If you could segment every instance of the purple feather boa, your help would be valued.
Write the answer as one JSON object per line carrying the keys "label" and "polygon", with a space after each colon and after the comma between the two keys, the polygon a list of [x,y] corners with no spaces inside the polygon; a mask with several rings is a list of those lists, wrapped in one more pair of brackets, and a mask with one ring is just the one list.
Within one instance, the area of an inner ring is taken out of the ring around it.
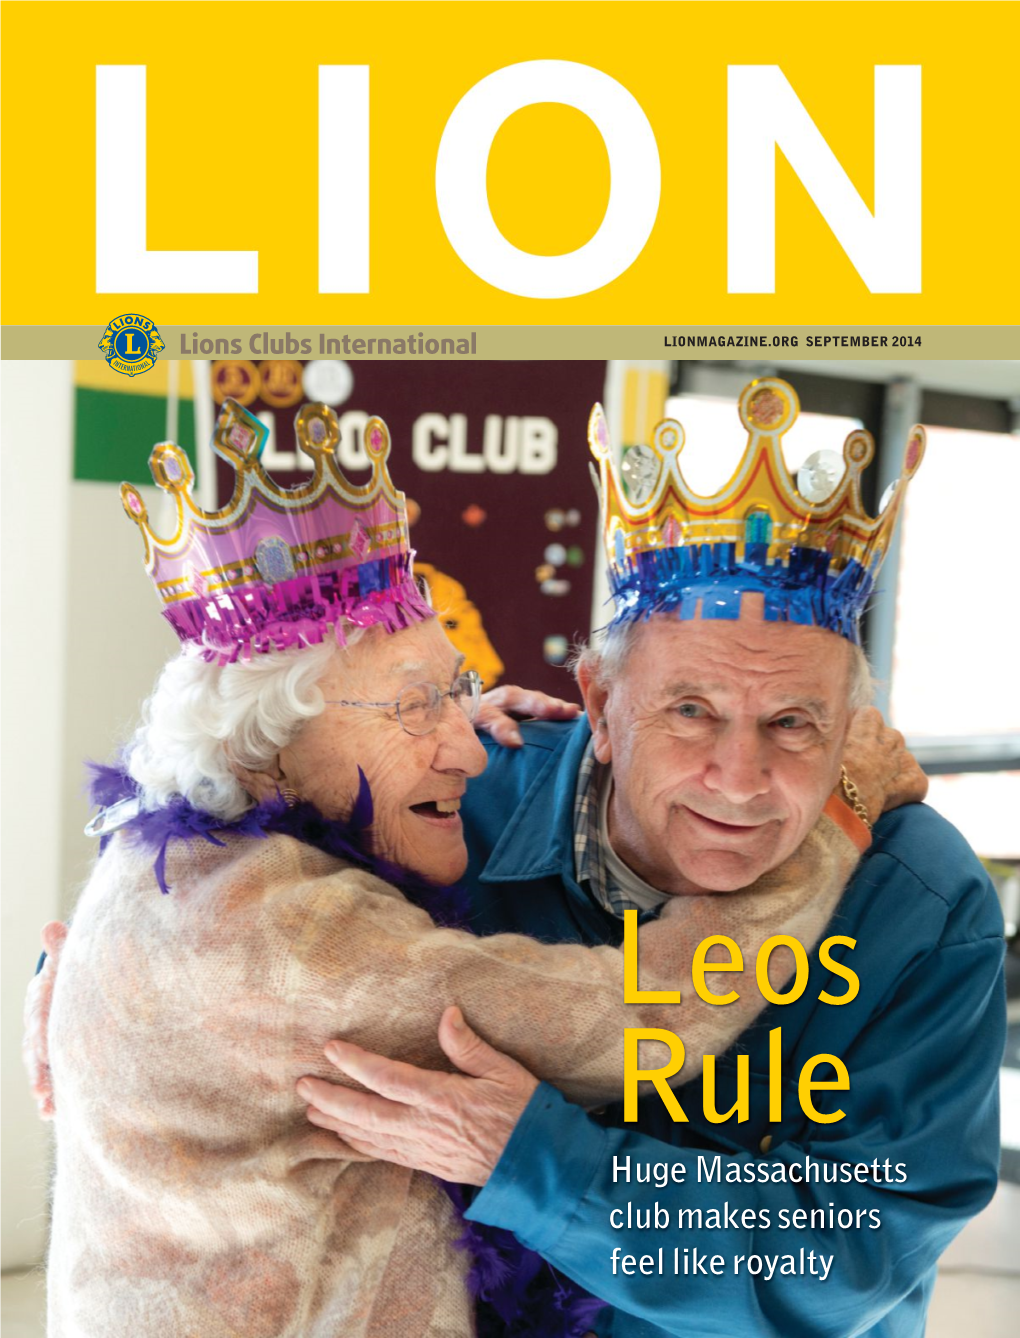
{"label": "purple feather boa", "polygon": [[[351,815],[343,822],[326,819],[310,802],[288,807],[279,794],[229,821],[196,808],[180,795],[158,810],[140,812],[122,827],[155,853],[153,870],[162,894],[171,892],[164,873],[169,840],[200,837],[213,844],[224,845],[217,833],[234,833],[262,839],[277,833],[289,835],[338,858],[361,865],[384,880],[395,885],[415,904],[426,910],[442,927],[466,927],[469,906],[465,890],[458,886],[444,887],[431,884],[369,852],[367,838],[374,811],[370,787],[363,771],[359,767],[359,791]],[[123,767],[89,762],[85,763],[89,774],[88,791],[92,804],[103,807],[139,796],[139,787]]]}
{"label": "purple feather boa", "polygon": [[[430,884],[369,852],[367,837],[374,813],[370,786],[359,767],[359,791],[352,813],[344,822],[327,819],[309,802],[288,808],[280,795],[247,811],[238,819],[227,821],[195,808],[180,795],[159,810],[141,811],[123,826],[154,853],[153,871],[162,894],[170,894],[164,871],[170,839],[201,839],[222,846],[218,833],[234,833],[262,839],[276,833],[289,835],[327,853],[366,868],[402,891],[409,901],[427,912],[438,925],[472,932],[466,889]],[[464,1187],[436,1179],[450,1199],[463,1230],[455,1245],[472,1256],[467,1285],[477,1303],[477,1338],[579,1338],[590,1330],[605,1304],[562,1275],[537,1254],[523,1246],[511,1232],[465,1220],[464,1213],[470,1202]],[[138,797],[139,787],[123,767],[88,762],[88,792],[92,804],[102,807]]]}

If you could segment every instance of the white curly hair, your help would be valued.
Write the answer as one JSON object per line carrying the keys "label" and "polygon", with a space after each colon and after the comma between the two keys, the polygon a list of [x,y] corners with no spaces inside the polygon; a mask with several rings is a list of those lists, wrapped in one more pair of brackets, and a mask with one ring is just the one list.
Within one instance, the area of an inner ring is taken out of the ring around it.
{"label": "white curly hair", "polygon": [[[142,721],[124,751],[128,773],[140,785],[143,809],[154,810],[179,795],[198,808],[228,821],[240,817],[254,802],[234,773],[238,767],[255,772],[269,770],[281,750],[293,741],[304,724],[324,710],[324,700],[318,685],[339,648],[332,637],[317,646],[273,651],[225,666],[207,662],[196,647],[187,647],[165,665],[142,711]],[[358,639],[360,628],[345,632],[348,646]]]}

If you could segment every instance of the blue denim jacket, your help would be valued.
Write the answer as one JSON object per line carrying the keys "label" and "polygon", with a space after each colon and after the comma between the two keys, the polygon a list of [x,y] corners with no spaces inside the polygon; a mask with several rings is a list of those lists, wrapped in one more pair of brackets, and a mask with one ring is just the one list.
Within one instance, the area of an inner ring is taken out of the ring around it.
{"label": "blue denim jacket", "polygon": [[[624,1125],[621,1105],[591,1117],[544,1083],[536,1091],[487,1185],[477,1195],[467,1216],[506,1229],[610,1305],[594,1328],[600,1336],[647,1338],[660,1335],[799,1338],[922,1335],[939,1253],[994,1192],[998,1161],[997,1077],[1005,1036],[1002,921],[994,890],[978,861],[956,830],[924,805],[910,805],[883,816],[828,930],[857,940],[850,961],[861,982],[854,1001],[838,1008],[818,1001],[823,989],[840,996],[847,986],[812,956],[808,987],[794,1004],[769,1007],[717,1065],[716,1109],[726,1111],[736,1098],[737,1054],[750,1060],[750,1119],[716,1124],[703,1115],[701,1079],[677,1091],[688,1123],[673,1123],[657,1095],[642,1101],[637,1124]],[[549,941],[619,944],[623,925],[591,901],[574,879],[572,813],[576,773],[590,732],[584,719],[570,725],[529,723],[519,752],[491,747],[489,769],[470,788],[463,812],[470,859],[467,877],[479,932],[518,931]],[[846,1111],[836,1123],[814,1123],[800,1109],[797,1078],[806,1060],[823,1052],[838,1055],[849,1069],[851,1090],[814,1093],[818,1111]],[[769,1031],[782,1028],[782,1119],[769,1123]],[[637,1209],[666,1209],[669,1227],[611,1226],[610,1211],[629,1202]],[[635,1184],[638,1163],[682,1163],[684,1182]],[[845,1176],[853,1165],[878,1163],[882,1179],[828,1183],[817,1168],[826,1165]],[[651,1256],[650,1272],[622,1270],[625,1256]],[[630,1157],[631,1184],[613,1183],[613,1164]],[[777,1177],[813,1165],[808,1184]],[[702,1271],[713,1254],[726,1261],[720,1275]],[[710,1209],[729,1211],[729,1228],[714,1225]],[[821,1255],[831,1262],[824,1282]]]}

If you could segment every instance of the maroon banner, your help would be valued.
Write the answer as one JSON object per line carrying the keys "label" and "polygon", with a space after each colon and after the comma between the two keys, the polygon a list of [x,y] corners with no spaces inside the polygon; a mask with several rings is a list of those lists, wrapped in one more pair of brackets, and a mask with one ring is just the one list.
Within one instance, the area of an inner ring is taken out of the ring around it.
{"label": "maroon banner", "polygon": [[[406,493],[417,570],[426,577],[452,640],[489,686],[508,681],[566,696],[576,695],[563,666],[573,642],[590,628],[594,564],[601,560],[596,496],[589,477],[586,426],[592,403],[604,394],[605,362],[511,362],[406,363],[268,360],[264,362],[222,361],[212,364],[212,390],[217,406],[229,395],[263,419],[272,430],[262,465],[286,487],[306,479],[311,465],[296,447],[293,420],[302,402],[323,401],[335,409],[341,424],[340,465],[356,484],[368,466],[361,435],[366,418],[375,413],[387,422],[393,442],[390,469],[395,485]],[[224,504],[233,487],[229,465],[217,460],[219,503]]]}

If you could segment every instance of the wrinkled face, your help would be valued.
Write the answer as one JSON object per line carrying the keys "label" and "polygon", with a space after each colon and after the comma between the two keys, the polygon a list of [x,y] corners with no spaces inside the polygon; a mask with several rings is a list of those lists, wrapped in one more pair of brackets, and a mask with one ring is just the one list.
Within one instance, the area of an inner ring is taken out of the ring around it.
{"label": "wrinkled face", "polygon": [[614,789],[610,807],[610,840],[621,857],[652,886],[674,894],[737,890],[780,864],[805,838],[838,780],[843,746],[850,718],[848,699],[851,648],[841,637],[823,629],[762,621],[760,603],[746,596],[740,620],[682,620],[664,614],[639,625],[619,678],[603,687],[581,675],[599,761],[612,761]]}
{"label": "wrinkled face", "polygon": [[[304,726],[296,740],[279,755],[286,783],[331,818],[349,815],[358,791],[358,766],[364,771],[372,791],[375,815],[370,835],[375,853],[436,883],[452,883],[464,873],[467,857],[458,808],[468,778],[483,771],[487,757],[462,709],[447,697],[436,730],[418,738],[403,731],[394,709],[377,710],[330,705]],[[390,702],[409,684],[430,683],[446,692],[461,672],[461,659],[434,618],[430,620],[390,636],[374,629],[350,649],[338,652],[318,686],[326,700]]]}

